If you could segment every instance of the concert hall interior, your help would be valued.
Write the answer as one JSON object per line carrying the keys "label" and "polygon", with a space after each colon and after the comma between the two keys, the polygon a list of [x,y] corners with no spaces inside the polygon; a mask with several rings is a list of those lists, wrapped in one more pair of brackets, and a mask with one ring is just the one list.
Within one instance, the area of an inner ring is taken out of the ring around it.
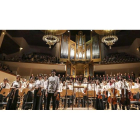
{"label": "concert hall interior", "polygon": [[0,110],[140,110],[140,30],[0,30]]}

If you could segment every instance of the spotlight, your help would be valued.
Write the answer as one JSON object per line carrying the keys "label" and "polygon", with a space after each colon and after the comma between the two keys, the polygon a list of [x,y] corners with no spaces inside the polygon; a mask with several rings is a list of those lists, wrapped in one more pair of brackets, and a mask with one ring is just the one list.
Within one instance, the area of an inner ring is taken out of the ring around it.
{"label": "spotlight", "polygon": [[5,35],[5,32],[3,30],[2,34]]}
{"label": "spotlight", "polygon": [[138,47],[137,49],[138,53],[140,51],[140,47]]}
{"label": "spotlight", "polygon": [[69,30],[68,32],[70,32]]}
{"label": "spotlight", "polygon": [[20,49],[19,47],[20,51],[24,48],[20,47]]}

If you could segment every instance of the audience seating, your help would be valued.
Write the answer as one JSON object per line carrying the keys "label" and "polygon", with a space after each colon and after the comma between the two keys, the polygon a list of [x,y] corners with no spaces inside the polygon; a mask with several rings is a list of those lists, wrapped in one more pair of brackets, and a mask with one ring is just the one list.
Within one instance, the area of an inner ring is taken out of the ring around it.
{"label": "audience seating", "polygon": [[131,63],[140,62],[140,58],[138,58],[132,55],[124,53],[113,53],[108,55],[102,60],[101,64],[114,64],[127,63]]}

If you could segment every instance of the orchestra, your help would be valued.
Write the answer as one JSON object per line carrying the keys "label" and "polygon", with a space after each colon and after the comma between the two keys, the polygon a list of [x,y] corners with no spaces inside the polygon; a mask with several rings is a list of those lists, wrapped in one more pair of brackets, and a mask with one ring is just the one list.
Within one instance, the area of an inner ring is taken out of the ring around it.
{"label": "orchestra", "polygon": [[[7,102],[6,107],[7,110],[15,110],[19,109],[18,103],[20,99],[20,93],[24,92],[24,89],[27,89],[28,92],[23,94],[23,100],[21,109],[43,110],[48,110],[51,108],[55,109],[59,109],[62,104],[64,109],[74,107],[80,107],[85,108],[89,106],[97,110],[109,110],[107,109],[116,110],[126,110],[124,109],[130,110],[131,108],[135,108],[140,109],[140,102],[139,104],[140,97],[139,92],[140,94],[140,85],[139,81],[140,81],[139,77],[134,80],[134,73],[130,74],[124,74],[119,73],[112,75],[107,74],[102,76],[95,75],[95,77],[90,75],[87,77],[83,77],[82,75],[74,77],[67,75],[65,78],[64,74],[61,78],[60,74],[56,77],[56,71],[52,69],[52,73],[49,76],[41,74],[34,78],[33,73],[31,77],[27,80],[19,75],[16,76],[16,80],[10,85],[8,79],[4,78],[3,82],[0,85],[0,92],[4,89],[9,89],[9,93],[6,97],[1,93],[0,96],[0,102]],[[61,94],[64,90],[66,91],[65,95],[63,99],[61,98]],[[4,109],[4,105],[0,105],[0,109]],[[95,93],[91,95],[87,93]]]}

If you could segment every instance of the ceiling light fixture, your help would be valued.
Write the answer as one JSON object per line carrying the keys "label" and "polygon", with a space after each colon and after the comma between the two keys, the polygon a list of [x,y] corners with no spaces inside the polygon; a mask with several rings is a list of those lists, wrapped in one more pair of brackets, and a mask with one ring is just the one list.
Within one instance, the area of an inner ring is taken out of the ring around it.
{"label": "ceiling light fixture", "polygon": [[102,42],[106,44],[108,47],[109,45],[110,50],[112,48],[110,47],[114,44],[115,44],[116,41],[118,41],[118,37],[114,35],[107,35],[109,36],[105,36],[102,38]]}
{"label": "ceiling light fixture", "polygon": [[20,47],[20,49],[19,47],[20,51],[24,48]]}
{"label": "ceiling light fixture", "polygon": [[45,43],[49,45],[49,48],[51,48],[51,46],[58,42],[59,42],[59,38],[55,36],[51,35],[44,35],[43,37],[43,41],[47,42]]}

